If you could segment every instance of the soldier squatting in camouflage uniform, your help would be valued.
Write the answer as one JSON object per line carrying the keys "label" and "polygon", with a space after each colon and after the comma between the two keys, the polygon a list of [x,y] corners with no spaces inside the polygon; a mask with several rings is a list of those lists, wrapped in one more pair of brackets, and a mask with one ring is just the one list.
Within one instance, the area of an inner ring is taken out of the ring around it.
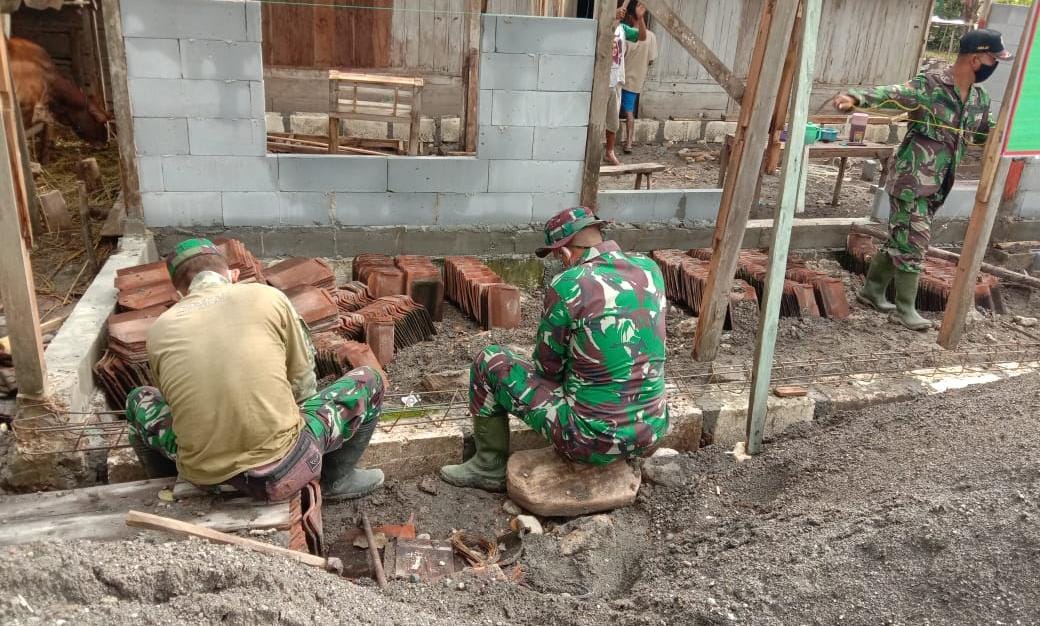
{"label": "soldier squatting in camouflage uniform", "polygon": [[553,279],[546,293],[532,365],[504,347],[492,345],[479,354],[472,365],[469,394],[477,452],[469,462],[443,467],[440,476],[453,485],[503,491],[509,440],[508,414],[514,414],[547,438],[562,455],[574,461],[598,465],[651,452],[668,428],[664,378],[666,297],[663,278],[656,264],[645,256],[623,253],[615,242],[602,240],[601,221],[583,206],[562,211],[546,223],[546,246],[537,251],[542,258],[551,252],[563,259],[566,269]]}
{"label": "soldier squatting in camouflage uniform", "polygon": [[[964,156],[966,142],[984,143],[990,127],[990,97],[984,88],[975,84],[983,81],[991,75],[999,59],[1010,58],[997,31],[981,29],[968,32],[960,41],[959,56],[953,65],[942,70],[920,74],[906,84],[852,90],[837,97],[834,103],[839,110],[848,110],[854,107],[895,109],[909,112],[910,122],[907,133],[896,155],[895,173],[887,186],[890,199],[890,239],[872,261],[864,287],[857,296],[860,301],[882,312],[890,312],[890,319],[914,330],[931,328],[931,323],[917,314],[915,303],[921,265],[931,237],[930,222],[953,186],[956,168]],[[887,301],[886,290],[895,278],[896,304]]]}

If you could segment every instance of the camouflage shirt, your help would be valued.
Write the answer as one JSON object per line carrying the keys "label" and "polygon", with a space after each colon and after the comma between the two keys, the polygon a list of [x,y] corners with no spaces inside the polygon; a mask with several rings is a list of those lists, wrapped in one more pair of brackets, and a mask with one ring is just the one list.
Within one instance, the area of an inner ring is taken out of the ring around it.
{"label": "camouflage shirt", "polygon": [[623,253],[616,242],[607,241],[586,250],[579,263],[555,276],[547,291],[534,354],[535,369],[540,376],[562,383],[564,396],[585,434],[604,442],[624,443],[629,447],[649,447],[665,434],[668,424],[664,377],[666,296],[663,277],[657,265],[646,256]]}
{"label": "camouflage shirt", "polygon": [[932,195],[952,184],[956,167],[963,157],[966,143],[984,144],[991,125],[990,110],[990,98],[986,90],[977,84],[972,86],[966,101],[961,100],[950,68],[921,74],[904,84],[849,90],[849,95],[855,97],[863,108],[893,109],[908,111],[910,119],[907,134],[896,154],[895,171],[887,187],[889,194],[905,200]]}

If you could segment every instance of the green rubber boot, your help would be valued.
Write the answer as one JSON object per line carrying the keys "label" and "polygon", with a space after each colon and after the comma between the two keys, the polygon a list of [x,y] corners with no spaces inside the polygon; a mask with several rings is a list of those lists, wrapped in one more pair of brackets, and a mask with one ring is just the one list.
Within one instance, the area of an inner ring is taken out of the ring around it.
{"label": "green rubber boot", "polygon": [[381,469],[357,469],[356,465],[367,446],[375,430],[378,420],[373,419],[359,427],[352,438],[344,442],[340,448],[323,456],[320,482],[322,493],[322,500],[333,501],[358,498],[370,494],[384,483],[384,475]]}
{"label": "green rubber boot", "polygon": [[507,414],[485,418],[474,418],[474,439],[476,446],[476,452],[470,460],[462,464],[441,467],[440,476],[445,482],[458,487],[474,488],[494,492],[503,492],[506,488],[506,468],[509,445],[509,424]]}
{"label": "green rubber boot", "polygon": [[932,323],[919,315],[916,309],[916,298],[920,275],[919,273],[899,270],[895,272],[896,310],[889,314],[889,320],[900,324],[912,330],[920,331],[932,328]]}
{"label": "green rubber boot", "polygon": [[128,436],[129,441],[146,475],[150,479],[173,477],[178,475],[176,463],[150,447],[138,437],[135,432],[131,432]]}
{"label": "green rubber boot", "polygon": [[888,253],[883,250],[875,254],[870,263],[863,288],[857,292],[857,301],[878,311],[888,313],[896,310],[896,306],[888,300],[886,293],[888,286],[892,281],[895,271],[895,267]]}

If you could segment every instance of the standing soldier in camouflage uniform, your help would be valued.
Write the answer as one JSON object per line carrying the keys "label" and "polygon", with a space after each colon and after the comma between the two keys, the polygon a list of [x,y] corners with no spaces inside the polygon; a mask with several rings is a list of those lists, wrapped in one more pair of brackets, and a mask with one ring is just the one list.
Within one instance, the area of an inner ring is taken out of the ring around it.
{"label": "standing soldier in camouflage uniform", "polygon": [[536,251],[540,258],[552,253],[562,260],[566,269],[555,277],[547,289],[532,365],[504,347],[492,345],[476,357],[471,369],[469,396],[477,454],[465,464],[442,467],[441,478],[454,485],[501,492],[504,488],[509,442],[509,413],[517,416],[552,442],[558,453],[574,461],[598,465],[651,452],[668,428],[664,375],[666,297],[663,277],[655,263],[644,256],[623,253],[616,242],[604,241],[600,229],[603,222],[583,206],[562,211],[546,223],[545,246]]}
{"label": "standing soldier in camouflage uniform", "polygon": [[131,442],[149,476],[178,475],[198,486],[229,484],[259,499],[278,500],[290,497],[320,475],[324,498],[331,500],[364,496],[384,483],[381,470],[355,468],[378,422],[384,390],[384,376],[378,366],[356,368],[320,392],[316,388],[313,348],[306,328],[284,293],[263,284],[236,284],[238,270],[230,270],[221,251],[206,239],[190,239],[179,244],[166,262],[175,287],[185,297],[158,318],[148,333],[147,348],[151,371],[158,387],[138,387],[130,393],[126,406]]}
{"label": "standing soldier in camouflage uniform", "polygon": [[[917,313],[915,305],[921,266],[931,238],[930,222],[953,186],[956,168],[963,157],[966,143],[984,144],[990,127],[990,96],[979,84],[993,74],[999,59],[1010,58],[997,31],[981,29],[968,32],[960,41],[959,54],[954,64],[942,70],[920,74],[906,84],[852,90],[835,98],[834,103],[839,110],[848,111],[855,107],[904,110],[910,114],[908,131],[896,155],[895,173],[887,187],[890,198],[890,237],[885,246],[872,260],[863,289],[858,294],[859,301],[889,315],[890,319],[914,330],[926,330],[932,324]],[[887,301],[886,289],[895,278],[896,303]]]}

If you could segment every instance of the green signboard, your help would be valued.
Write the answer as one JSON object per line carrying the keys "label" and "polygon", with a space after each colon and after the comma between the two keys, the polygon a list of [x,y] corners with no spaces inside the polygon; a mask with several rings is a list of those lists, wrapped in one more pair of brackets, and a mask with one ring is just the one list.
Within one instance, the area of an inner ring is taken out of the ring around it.
{"label": "green signboard", "polygon": [[1009,127],[1003,152],[1005,156],[1040,156],[1040,52],[1037,48],[1037,15],[1040,10],[1040,2],[1036,2],[1032,8],[1032,15],[1028,21],[1029,30],[1023,34],[1018,53],[1022,56],[1021,60],[1022,70],[1018,78],[1017,96],[1011,104]]}

